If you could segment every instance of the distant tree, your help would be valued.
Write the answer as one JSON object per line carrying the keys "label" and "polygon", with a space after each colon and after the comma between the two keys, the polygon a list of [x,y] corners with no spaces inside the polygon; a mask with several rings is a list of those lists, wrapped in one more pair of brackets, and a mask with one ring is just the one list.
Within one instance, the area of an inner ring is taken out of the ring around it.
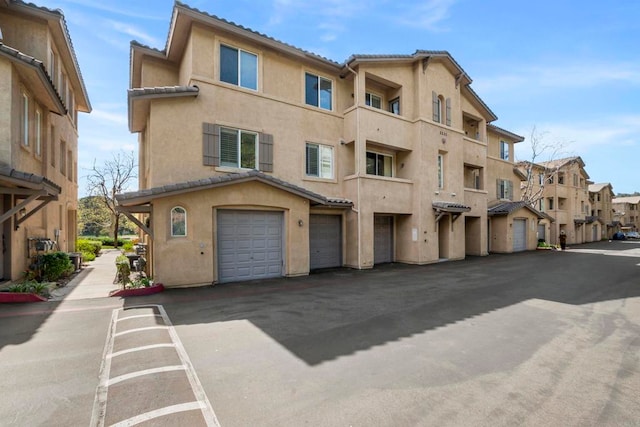
{"label": "distant tree", "polygon": [[[100,197],[94,196],[87,196],[78,200],[78,235],[83,236],[93,236],[110,235],[112,232],[112,227],[113,219],[110,211],[105,206]],[[124,216],[119,220],[119,234],[134,234],[136,231],[136,226]]]}
{"label": "distant tree", "polygon": [[118,237],[120,226],[121,213],[117,211],[117,202],[114,195],[124,192],[136,177],[135,173],[136,167],[135,161],[133,153],[120,152],[113,155],[111,160],[107,160],[102,166],[97,165],[94,160],[94,165],[89,171],[87,178],[89,194],[98,198],[109,212],[112,219],[111,227],[114,243],[117,248]]}
{"label": "distant tree", "polygon": [[530,160],[518,161],[517,166],[524,178],[521,184],[521,200],[526,201],[530,206],[534,207],[544,194],[544,188],[546,184],[554,182],[559,171],[560,165],[550,166],[557,160],[563,157],[567,154],[566,149],[567,143],[560,141],[551,141],[545,140],[549,132],[540,132],[535,125],[531,131],[529,140],[531,148],[531,155]]}

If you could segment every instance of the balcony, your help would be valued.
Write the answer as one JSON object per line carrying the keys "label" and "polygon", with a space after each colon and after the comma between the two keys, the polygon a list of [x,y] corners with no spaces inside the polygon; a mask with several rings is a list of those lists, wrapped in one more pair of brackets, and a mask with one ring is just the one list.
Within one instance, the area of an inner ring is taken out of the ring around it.
{"label": "balcony", "polygon": [[347,196],[353,200],[357,200],[358,191],[357,188],[358,180],[360,184],[358,207],[378,212],[386,213],[409,214],[413,212],[413,204],[414,200],[413,187],[413,182],[406,179],[387,177],[383,177],[372,175],[364,176],[351,176],[345,177],[344,181],[347,192]]}
{"label": "balcony", "polygon": [[413,150],[413,128],[411,123],[402,117],[388,112],[371,107],[364,106],[348,111],[345,115],[344,128],[344,136],[352,141],[357,133],[356,128],[359,125],[356,119],[357,111],[360,110],[360,138],[364,140],[370,141],[398,150]]}

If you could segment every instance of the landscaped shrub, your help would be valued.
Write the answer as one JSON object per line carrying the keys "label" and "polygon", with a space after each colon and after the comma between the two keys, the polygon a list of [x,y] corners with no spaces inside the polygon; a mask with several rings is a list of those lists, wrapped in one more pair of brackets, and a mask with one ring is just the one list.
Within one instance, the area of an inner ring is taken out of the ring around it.
{"label": "landscaped shrub", "polygon": [[120,284],[121,282],[124,290],[130,281],[129,277],[131,273],[129,259],[124,255],[120,255],[116,257],[115,263],[117,270],[117,279]]}
{"label": "landscaped shrub", "polygon": [[38,256],[38,262],[37,262],[40,272],[41,278],[45,281],[53,282],[73,272],[74,267],[67,253],[58,251],[44,254]]}
{"label": "landscaped shrub", "polygon": [[[84,238],[87,240],[97,241],[101,242],[102,246],[104,247],[111,246],[109,247],[114,247],[114,241],[112,237],[107,236],[103,236],[93,237],[88,236]],[[118,240],[118,246],[122,246],[125,240],[120,238]]]}
{"label": "landscaped shrub", "polygon": [[134,245],[133,241],[128,240],[123,242],[122,249],[126,252],[133,252],[133,249]]}
{"label": "landscaped shrub", "polygon": [[22,283],[17,283],[10,286],[7,289],[8,292],[23,293],[31,293],[40,295],[44,297],[49,297],[49,288],[48,284],[44,283],[40,283],[34,280],[29,280]]}
{"label": "landscaped shrub", "polygon": [[96,257],[96,255],[92,252],[81,252],[82,254],[82,260],[86,262],[94,261]]}
{"label": "landscaped shrub", "polygon": [[[97,240],[82,239],[78,239],[76,243],[76,247],[77,251],[84,253],[93,253],[94,256],[98,256],[102,248],[102,242]],[[87,257],[82,257],[85,258]]]}

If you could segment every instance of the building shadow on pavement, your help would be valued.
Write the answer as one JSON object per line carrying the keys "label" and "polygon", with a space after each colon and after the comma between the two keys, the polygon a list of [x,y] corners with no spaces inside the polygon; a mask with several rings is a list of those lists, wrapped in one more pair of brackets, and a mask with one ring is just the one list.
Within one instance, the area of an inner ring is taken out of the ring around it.
{"label": "building shadow on pavement", "polygon": [[530,300],[538,299],[573,305],[580,305],[640,296],[637,266],[624,256],[605,256],[598,249],[621,252],[640,247],[604,242],[580,246],[584,250],[595,249],[595,253],[542,251],[484,257],[471,257],[463,261],[418,266],[390,264],[363,271],[340,269],[298,278],[265,280],[188,289],[170,289],[161,294],[143,299],[127,298],[124,307],[152,303],[163,304],[174,325],[189,324],[204,324],[242,320],[249,321],[309,365],[313,365],[432,330]]}

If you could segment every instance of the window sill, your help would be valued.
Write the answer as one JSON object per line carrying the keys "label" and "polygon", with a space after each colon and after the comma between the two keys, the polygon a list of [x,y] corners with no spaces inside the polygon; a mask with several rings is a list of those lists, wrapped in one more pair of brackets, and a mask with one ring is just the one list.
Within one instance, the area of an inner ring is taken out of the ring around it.
{"label": "window sill", "polygon": [[219,166],[215,167],[215,172],[230,173],[241,173],[253,170],[259,171],[258,169],[246,168],[240,168],[225,166]]}
{"label": "window sill", "polygon": [[306,176],[306,175],[303,177],[303,181],[315,182],[330,183],[337,183],[337,179],[335,178],[323,178],[311,176]]}

